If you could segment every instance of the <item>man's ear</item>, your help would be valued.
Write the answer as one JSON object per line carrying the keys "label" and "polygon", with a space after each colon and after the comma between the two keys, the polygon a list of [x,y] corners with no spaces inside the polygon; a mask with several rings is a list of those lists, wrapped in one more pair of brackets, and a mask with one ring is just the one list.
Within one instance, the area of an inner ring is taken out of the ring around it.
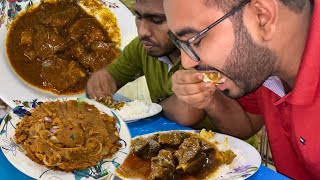
{"label": "man's ear", "polygon": [[279,15],[279,2],[276,0],[252,0],[249,4],[249,12],[251,16],[255,17],[250,19],[255,21],[254,26],[256,29],[256,35],[258,35],[260,40],[268,41],[272,39],[276,31],[277,24]]}

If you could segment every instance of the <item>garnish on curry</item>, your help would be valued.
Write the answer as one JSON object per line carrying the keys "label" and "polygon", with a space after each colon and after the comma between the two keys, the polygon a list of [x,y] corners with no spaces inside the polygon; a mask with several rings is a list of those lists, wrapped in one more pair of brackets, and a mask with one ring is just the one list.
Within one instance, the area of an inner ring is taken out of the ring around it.
{"label": "garnish on curry", "polygon": [[[18,75],[28,83],[39,88],[50,91],[57,94],[75,94],[83,92],[87,80],[91,73],[105,66],[114,60],[120,53],[119,47],[119,42],[113,42],[113,37],[108,34],[108,30],[94,17],[88,14],[75,2],[68,0],[60,0],[54,3],[44,2],[22,14],[12,23],[7,36],[7,51],[8,57],[12,66]],[[114,30],[109,30],[113,35],[117,35],[119,31],[117,26],[108,26]],[[99,4],[95,3],[96,9]]]}

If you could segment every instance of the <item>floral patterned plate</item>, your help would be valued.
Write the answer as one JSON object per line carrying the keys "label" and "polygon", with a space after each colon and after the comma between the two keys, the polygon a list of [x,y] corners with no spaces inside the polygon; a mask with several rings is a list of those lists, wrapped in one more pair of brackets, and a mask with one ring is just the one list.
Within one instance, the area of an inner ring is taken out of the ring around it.
{"label": "floral patterned plate", "polygon": [[[0,3],[0,69],[0,98],[12,108],[19,104],[14,101],[27,101],[34,98],[41,99],[61,97],[65,97],[34,87],[23,80],[18,76],[12,68],[8,60],[6,50],[6,38],[9,27],[15,17],[29,7],[37,4],[41,1],[46,1],[44,0],[2,0]],[[83,5],[88,4],[93,1],[97,1],[101,3],[114,14],[116,21],[111,20],[106,22],[105,26],[108,26],[108,23],[116,23],[120,31],[112,31],[115,35],[113,40],[118,43],[120,48],[123,49],[131,40],[137,36],[137,32],[135,24],[135,20],[134,16],[128,8],[119,0],[79,0],[81,6],[92,14],[98,17],[102,17],[106,9],[101,9],[98,11],[90,9],[89,5]],[[79,94],[75,95],[66,95],[69,97],[73,97],[84,96],[84,94]],[[99,19],[106,19],[105,18],[97,18]]]}
{"label": "floral patterned plate", "polygon": [[0,145],[1,149],[6,157],[12,165],[22,172],[31,177],[37,179],[73,180],[90,179],[112,179],[114,176],[114,172],[117,167],[124,161],[128,154],[130,150],[130,143],[131,137],[128,129],[124,121],[120,118],[115,115],[110,109],[103,105],[94,101],[84,98],[58,98],[50,100],[52,101],[58,100],[63,101],[74,99],[80,101],[84,101],[90,104],[95,105],[99,110],[108,114],[115,116],[117,120],[116,124],[120,137],[120,142],[123,146],[111,158],[102,160],[96,165],[84,170],[67,173],[59,171],[54,171],[49,169],[34,162],[27,157],[22,151],[20,146],[14,142],[14,138],[15,128],[17,124],[21,119],[25,115],[29,113],[37,106],[43,102],[35,100],[31,101],[26,101],[21,104],[13,109],[4,119],[0,127]]}
{"label": "floral patterned plate", "polygon": [[[217,145],[218,149],[223,151],[231,149],[237,156],[230,165],[225,165],[221,166],[218,170],[208,177],[208,179],[227,180],[241,180],[246,179],[253,175],[259,168],[261,164],[261,158],[259,152],[252,146],[244,141],[241,140],[234,137],[218,133],[214,133],[214,137],[208,140],[213,143],[214,141]],[[152,133],[140,136],[134,138],[141,137],[148,137],[158,133],[172,132],[174,131],[161,131],[163,132]],[[200,133],[200,130],[178,130],[182,131],[194,133]],[[117,175],[126,180],[128,179],[120,176],[122,175]]]}

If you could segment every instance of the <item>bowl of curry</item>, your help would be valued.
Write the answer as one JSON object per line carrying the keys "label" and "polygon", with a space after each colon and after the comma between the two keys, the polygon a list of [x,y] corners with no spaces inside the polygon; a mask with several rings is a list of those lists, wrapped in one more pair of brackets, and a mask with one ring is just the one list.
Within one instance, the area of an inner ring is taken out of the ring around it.
{"label": "bowl of curry", "polygon": [[[83,91],[89,76],[95,71],[107,65],[115,59],[120,53],[117,43],[113,41],[111,36],[106,29],[96,18],[88,13],[76,2],[64,1],[56,2],[43,2],[36,6],[30,8],[25,12],[20,14],[11,24],[8,32],[6,45],[8,58],[13,68],[18,75],[29,84],[42,89],[58,94],[75,94]],[[115,31],[119,29],[116,25],[109,27]]]}

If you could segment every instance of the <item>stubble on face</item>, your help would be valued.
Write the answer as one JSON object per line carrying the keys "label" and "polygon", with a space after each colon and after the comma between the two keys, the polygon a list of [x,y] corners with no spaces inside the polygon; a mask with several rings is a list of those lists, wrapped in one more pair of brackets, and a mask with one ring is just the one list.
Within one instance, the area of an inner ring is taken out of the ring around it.
{"label": "stubble on face", "polygon": [[267,78],[271,76],[277,57],[269,48],[260,45],[254,42],[254,41],[244,25],[242,21],[242,17],[241,12],[232,18],[235,36],[235,42],[230,54],[227,58],[222,69],[220,70],[208,65],[199,65],[195,67],[196,70],[201,71],[219,71],[225,76],[232,81],[232,87],[229,88],[222,91],[222,93],[231,98],[236,99],[244,96],[258,89],[264,82]]}
{"label": "stubble on face", "polygon": [[224,67],[222,71],[225,75],[233,81],[236,87],[233,89],[228,89],[223,92],[226,95],[232,98],[239,98],[253,92],[259,88],[264,82],[267,78],[271,76],[277,57],[273,51],[268,48],[255,43],[244,24],[242,18],[242,13],[240,12],[234,16],[233,21],[234,30],[235,34],[235,41],[234,46],[229,56],[226,60]]}
{"label": "stubble on face", "polygon": [[172,53],[176,51],[177,51],[177,50],[176,46],[172,43],[166,43],[168,44],[158,45],[153,48],[154,49],[146,50],[148,54],[154,57],[159,57],[168,56]]}

